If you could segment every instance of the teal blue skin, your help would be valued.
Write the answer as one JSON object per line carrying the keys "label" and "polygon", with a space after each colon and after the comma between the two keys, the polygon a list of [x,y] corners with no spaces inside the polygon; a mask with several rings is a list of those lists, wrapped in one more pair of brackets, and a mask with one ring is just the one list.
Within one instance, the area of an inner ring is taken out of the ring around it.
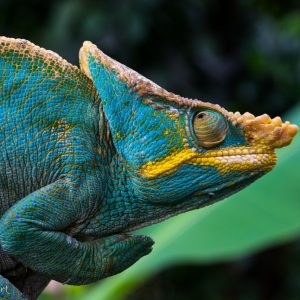
{"label": "teal blue skin", "polygon": [[13,300],[26,300],[26,299],[22,293],[16,288],[5,278],[1,276],[0,277],[0,299]]}
{"label": "teal blue skin", "polygon": [[[0,207],[2,216],[0,220],[0,243],[2,250],[16,261],[33,270],[58,281],[77,285],[90,283],[122,271],[150,252],[153,242],[149,237],[129,234],[132,230],[161,220],[185,211],[201,207],[224,198],[263,175],[263,171],[239,171],[220,174],[216,168],[183,164],[173,173],[148,180],[140,172],[141,167],[147,163],[169,155],[176,149],[182,147],[182,139],[174,133],[175,122],[168,112],[171,107],[180,111],[179,125],[185,130],[185,118],[193,118],[193,112],[187,107],[178,107],[173,103],[166,103],[166,99],[154,99],[165,108],[159,110],[146,103],[152,95],[140,97],[114,72],[90,57],[90,70],[96,91],[91,81],[79,71],[61,71],[57,65],[50,66],[42,59],[28,59],[21,53],[7,51],[0,55],[0,100],[1,144],[2,154],[0,158]],[[229,131],[223,143],[218,148],[248,144],[240,128],[229,124]],[[8,299],[22,299],[20,292],[10,284],[9,289],[18,295]],[[195,144],[190,135],[185,134],[189,144]],[[7,284],[6,278],[0,276],[0,284]],[[0,266],[2,274],[9,266]],[[197,151],[202,152],[207,150],[198,146]],[[162,134],[168,129],[170,134]]]}

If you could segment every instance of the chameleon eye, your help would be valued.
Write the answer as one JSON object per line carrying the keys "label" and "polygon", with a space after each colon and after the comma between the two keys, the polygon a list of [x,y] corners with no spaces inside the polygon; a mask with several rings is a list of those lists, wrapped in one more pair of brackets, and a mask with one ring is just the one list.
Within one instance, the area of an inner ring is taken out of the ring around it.
{"label": "chameleon eye", "polygon": [[219,113],[214,111],[206,110],[198,112],[194,115],[193,120],[193,129],[199,145],[206,148],[210,148],[218,145],[223,142],[226,136],[228,129],[228,125],[227,120]]}

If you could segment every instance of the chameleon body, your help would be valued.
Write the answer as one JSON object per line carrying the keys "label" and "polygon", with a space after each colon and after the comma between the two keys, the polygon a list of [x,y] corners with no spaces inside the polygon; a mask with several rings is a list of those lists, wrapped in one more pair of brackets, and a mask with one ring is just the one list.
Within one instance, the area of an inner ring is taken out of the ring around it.
{"label": "chameleon body", "polygon": [[[202,207],[224,198],[246,186],[272,169],[276,162],[274,149],[289,145],[298,128],[288,122],[283,123],[279,117],[272,119],[266,115],[255,117],[250,114],[231,113],[217,105],[206,102],[184,98],[168,92],[136,72],[108,57],[90,42],[85,42],[80,52],[80,69],[68,63],[53,52],[45,50],[25,40],[0,37],[0,141],[1,145],[0,168],[0,218],[1,274],[13,269],[20,264],[51,279],[77,285],[90,283],[122,271],[150,252],[153,242],[149,237],[130,234],[132,230],[157,222],[182,212]],[[22,294],[2,274],[0,284],[8,286],[7,299],[23,299]]]}

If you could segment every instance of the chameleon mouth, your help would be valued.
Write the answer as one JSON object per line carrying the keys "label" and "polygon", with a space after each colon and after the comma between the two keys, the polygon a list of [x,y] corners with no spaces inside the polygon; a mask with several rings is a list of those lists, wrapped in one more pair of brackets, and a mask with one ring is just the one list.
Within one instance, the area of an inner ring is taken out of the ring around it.
{"label": "chameleon mouth", "polygon": [[208,152],[200,157],[196,157],[189,161],[193,164],[208,167],[213,167],[217,168],[219,172],[223,174],[228,172],[237,171],[248,171],[258,169],[262,171],[269,171],[273,168],[276,163],[277,159],[276,155],[274,151],[266,148],[244,147],[237,147],[233,148],[228,148],[223,150]]}
{"label": "chameleon mouth", "polygon": [[182,164],[189,164],[202,167],[214,167],[221,173],[226,173],[232,171],[245,171],[259,169],[263,171],[270,171],[276,163],[277,158],[274,150],[264,146],[260,147],[250,147],[245,146],[241,147],[235,147],[225,148],[221,150],[212,150],[202,153],[197,152],[192,149],[184,149],[157,161],[149,162],[142,167],[140,171],[143,176],[149,179],[153,179],[161,176],[165,176],[174,173]]}

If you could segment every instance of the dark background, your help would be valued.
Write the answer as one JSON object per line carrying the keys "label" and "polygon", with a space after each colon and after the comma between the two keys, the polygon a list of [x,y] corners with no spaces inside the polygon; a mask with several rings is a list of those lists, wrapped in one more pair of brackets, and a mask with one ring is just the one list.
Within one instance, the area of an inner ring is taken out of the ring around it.
{"label": "dark background", "polygon": [[297,102],[300,91],[299,87],[300,21],[300,4],[298,0],[277,1],[271,0],[233,0],[227,1],[205,0],[117,0],[103,1],[81,0],[24,1],[18,0],[0,0],[0,34],[12,37],[22,37],[56,52],[74,64],[78,64],[78,52],[84,40],[90,40],[99,46],[106,53],[143,74],[169,90],[187,97],[198,98],[219,103],[231,110],[250,111],[257,114],[267,112],[272,115],[280,114]]}
{"label": "dark background", "polygon": [[[90,40],[99,46],[104,52],[141,73],[168,90],[187,97],[196,98],[220,104],[229,110],[261,114],[266,112],[272,116],[282,115],[299,102],[300,46],[300,2],[296,0],[277,1],[271,0],[234,0],[230,1],[202,0],[141,0],[137,1],[121,0],[100,1],[82,0],[23,1],[17,0],[0,0],[0,35],[25,38],[41,46],[56,52],[71,62],[78,65],[78,52],[84,40]],[[134,292],[128,299],[256,299],[300,299],[300,244],[296,241],[227,263],[221,264],[179,266],[162,272]]]}

